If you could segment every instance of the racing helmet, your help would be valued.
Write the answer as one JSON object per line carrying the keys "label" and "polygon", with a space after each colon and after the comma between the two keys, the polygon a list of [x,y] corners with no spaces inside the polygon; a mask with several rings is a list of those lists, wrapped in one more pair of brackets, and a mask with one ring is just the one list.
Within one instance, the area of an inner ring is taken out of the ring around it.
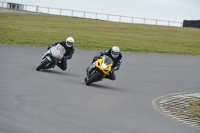
{"label": "racing helmet", "polygon": [[120,50],[118,46],[113,46],[111,50],[111,54],[113,58],[117,58],[119,56]]}
{"label": "racing helmet", "polygon": [[68,47],[72,47],[74,43],[74,39],[72,37],[68,37],[66,40],[66,46]]}

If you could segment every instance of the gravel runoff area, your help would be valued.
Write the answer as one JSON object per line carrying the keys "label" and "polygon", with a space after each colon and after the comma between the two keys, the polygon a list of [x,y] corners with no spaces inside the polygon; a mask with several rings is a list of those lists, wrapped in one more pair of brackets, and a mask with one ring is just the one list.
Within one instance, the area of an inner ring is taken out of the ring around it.
{"label": "gravel runoff area", "polygon": [[172,118],[179,121],[194,127],[196,127],[200,129],[200,118],[196,117],[194,117],[191,113],[188,108],[190,104],[199,100],[200,100],[200,93],[190,93],[186,94],[180,94],[168,96],[160,99],[157,103],[157,108],[159,108],[163,113]]}

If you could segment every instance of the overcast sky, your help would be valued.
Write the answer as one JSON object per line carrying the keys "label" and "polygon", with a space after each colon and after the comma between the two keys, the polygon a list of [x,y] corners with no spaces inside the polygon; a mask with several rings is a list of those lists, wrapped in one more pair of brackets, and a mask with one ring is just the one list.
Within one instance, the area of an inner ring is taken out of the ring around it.
{"label": "overcast sky", "polygon": [[101,13],[127,16],[136,17],[155,19],[172,21],[183,22],[183,20],[200,20],[200,0],[0,0],[1,1],[6,2],[10,2],[22,4],[33,5],[48,7],[67,9],[84,11]]}

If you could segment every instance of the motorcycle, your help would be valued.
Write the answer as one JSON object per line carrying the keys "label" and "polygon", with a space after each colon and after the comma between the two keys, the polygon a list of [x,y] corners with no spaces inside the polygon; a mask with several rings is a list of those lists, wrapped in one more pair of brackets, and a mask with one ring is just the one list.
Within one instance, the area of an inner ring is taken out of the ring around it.
{"label": "motorcycle", "polygon": [[58,44],[56,46],[52,46],[41,58],[41,63],[36,69],[38,72],[41,69],[45,69],[54,68],[58,62],[60,62],[66,52],[64,47],[62,45]]}
{"label": "motorcycle", "polygon": [[87,73],[87,78],[86,76],[85,81],[86,85],[88,85],[88,87],[91,83],[100,81],[104,80],[102,79],[111,72],[113,63],[112,59],[108,56],[104,55],[105,56],[102,56],[90,65],[89,66],[86,71]]}

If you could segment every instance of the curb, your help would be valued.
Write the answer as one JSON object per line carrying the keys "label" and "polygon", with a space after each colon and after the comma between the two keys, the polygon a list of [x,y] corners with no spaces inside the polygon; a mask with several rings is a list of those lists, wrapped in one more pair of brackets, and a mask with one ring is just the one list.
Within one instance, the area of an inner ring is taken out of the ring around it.
{"label": "curb", "polygon": [[163,113],[176,120],[186,124],[197,128],[200,129],[200,118],[196,117],[192,115],[188,108],[191,103],[195,102],[200,100],[200,93],[189,93],[187,94],[182,94],[168,95],[170,96],[163,97],[155,101],[157,102],[154,103],[154,107],[157,107],[157,109],[161,110]]}

